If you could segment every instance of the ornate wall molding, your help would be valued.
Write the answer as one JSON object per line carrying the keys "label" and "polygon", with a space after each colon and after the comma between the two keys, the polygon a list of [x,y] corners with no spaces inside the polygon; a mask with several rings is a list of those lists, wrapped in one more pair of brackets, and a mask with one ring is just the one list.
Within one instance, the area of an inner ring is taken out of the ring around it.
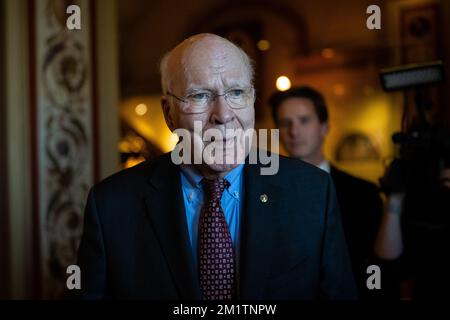
{"label": "ornate wall molding", "polygon": [[[61,298],[65,288],[67,266],[76,262],[76,254],[82,230],[83,214],[87,193],[97,174],[96,158],[96,115],[95,58],[95,36],[93,18],[93,2],[86,0],[73,1],[55,0],[30,0],[30,13],[32,17],[30,24],[31,112],[33,148],[33,177],[35,224],[39,228],[36,233],[39,240],[39,248],[35,248],[40,265],[38,278],[42,280],[38,286],[44,298]],[[72,4],[80,5],[81,11],[81,30],[68,30],[66,26],[66,7]]]}

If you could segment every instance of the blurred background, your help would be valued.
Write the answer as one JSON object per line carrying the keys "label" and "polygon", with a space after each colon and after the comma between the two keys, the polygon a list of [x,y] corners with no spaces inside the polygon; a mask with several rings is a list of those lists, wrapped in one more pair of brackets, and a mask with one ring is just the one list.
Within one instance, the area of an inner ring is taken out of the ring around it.
{"label": "blurred background", "polygon": [[[89,188],[97,181],[115,172],[171,150],[177,141],[165,124],[160,106],[160,91],[159,61],[163,54],[192,34],[210,32],[224,36],[242,47],[256,63],[256,128],[274,128],[267,99],[276,90],[284,90],[297,85],[311,85],[323,93],[328,104],[331,130],[325,143],[325,154],[336,166],[354,175],[376,183],[396,151],[390,136],[401,129],[403,108],[412,109],[406,92],[385,93],[380,86],[379,73],[381,68],[441,59],[449,75],[450,47],[450,0],[348,0],[344,1],[262,0],[198,0],[194,1],[164,0],[0,0],[0,299],[61,298],[65,287],[66,267],[74,263],[82,226],[84,205]],[[449,124],[450,90],[443,85],[432,92],[435,105],[429,116],[435,123]],[[68,30],[66,7],[76,3],[81,9],[81,30]],[[381,30],[370,30],[366,27],[367,7],[374,4],[381,8]]]}

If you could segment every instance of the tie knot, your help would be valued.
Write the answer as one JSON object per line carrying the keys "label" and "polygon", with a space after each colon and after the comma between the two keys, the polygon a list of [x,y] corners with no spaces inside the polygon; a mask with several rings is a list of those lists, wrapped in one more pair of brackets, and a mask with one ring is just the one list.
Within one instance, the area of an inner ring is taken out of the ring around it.
{"label": "tie knot", "polygon": [[204,178],[202,181],[202,183],[206,196],[211,199],[211,198],[215,198],[219,200],[220,200],[225,189],[229,187],[230,183],[225,179],[216,179],[212,180]]}

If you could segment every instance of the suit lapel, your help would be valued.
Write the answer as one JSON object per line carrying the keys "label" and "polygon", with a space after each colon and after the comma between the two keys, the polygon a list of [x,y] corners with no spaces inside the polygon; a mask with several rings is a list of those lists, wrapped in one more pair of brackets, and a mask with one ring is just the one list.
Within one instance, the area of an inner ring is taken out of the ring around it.
{"label": "suit lapel", "polygon": [[145,198],[147,215],[151,223],[154,232],[157,237],[181,299],[200,299],[201,295],[198,283],[198,277],[194,267],[194,262],[191,249],[187,226],[181,185],[178,168],[170,160],[169,156],[165,156],[159,163],[153,171],[149,179],[149,187]]}
{"label": "suit lapel", "polygon": [[[146,214],[159,243],[181,299],[201,299],[201,293],[198,282],[198,276],[194,266],[184,209],[181,185],[178,168],[170,160],[169,155],[163,158],[154,168],[150,174],[145,194]],[[265,282],[270,266],[273,241],[272,226],[279,217],[280,203],[283,193],[283,188],[274,182],[274,177],[260,175],[260,165],[244,165],[244,179],[245,197],[242,215],[240,253],[240,299],[261,299]]]}
{"label": "suit lapel", "polygon": [[241,263],[240,270],[241,271],[240,280],[241,285],[240,292],[241,299],[260,299],[262,295],[265,282],[270,265],[273,240],[271,227],[278,215],[277,213],[282,195],[282,188],[272,183],[268,182],[273,177],[263,176],[260,175],[260,165],[245,165],[245,197],[244,212],[242,212],[242,220],[241,233],[242,237],[240,259]]}

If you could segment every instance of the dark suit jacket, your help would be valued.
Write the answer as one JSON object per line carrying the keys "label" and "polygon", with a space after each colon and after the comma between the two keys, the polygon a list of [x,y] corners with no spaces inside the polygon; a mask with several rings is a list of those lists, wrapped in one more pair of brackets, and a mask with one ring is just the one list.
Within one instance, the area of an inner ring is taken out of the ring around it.
{"label": "dark suit jacket", "polygon": [[[79,250],[79,264],[82,274],[82,289],[77,293],[81,298],[90,299],[110,298],[169,299],[200,299],[201,295],[189,241],[183,202],[179,170],[171,161],[170,155],[166,154],[150,163],[146,162],[113,175],[92,188],[89,195],[85,215],[84,231]],[[356,292],[332,182],[325,172],[301,161],[280,157],[280,168],[278,174],[271,176],[260,176],[260,165],[245,165],[245,201],[242,216],[239,267],[239,299],[311,299],[322,297],[333,299],[354,299]],[[268,195],[268,201],[264,203],[260,199],[262,194]]]}
{"label": "dark suit jacket", "polygon": [[373,250],[376,235],[380,224],[382,213],[382,202],[376,185],[369,182],[350,175],[340,170],[333,166],[331,166],[330,174],[334,183],[341,214],[343,226],[353,270],[355,274],[360,296],[364,297],[367,292],[366,281],[368,277],[366,270],[368,265],[372,264]]}

